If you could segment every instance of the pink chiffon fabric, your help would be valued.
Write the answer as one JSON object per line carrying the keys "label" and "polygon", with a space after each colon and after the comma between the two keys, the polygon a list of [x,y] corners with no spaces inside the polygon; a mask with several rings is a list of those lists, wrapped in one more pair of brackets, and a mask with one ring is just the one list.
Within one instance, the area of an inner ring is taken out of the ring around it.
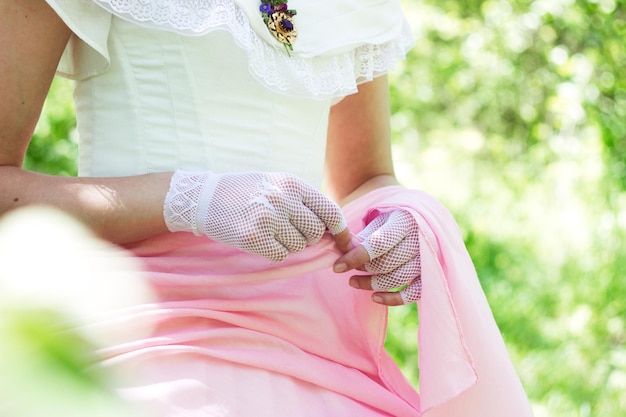
{"label": "pink chiffon fabric", "polygon": [[280,263],[272,263],[256,255],[247,254],[218,243],[186,233],[168,234],[128,247],[143,264],[149,284],[158,298],[155,302],[119,311],[95,325],[113,337],[109,345],[101,350],[102,366],[116,374],[119,393],[147,416],[248,416],[263,417],[332,416],[525,417],[533,414],[509,357],[455,222],[443,206],[424,193],[396,186],[378,189],[344,207],[353,234],[364,228],[366,216],[399,207],[409,210],[420,223],[423,294],[419,305],[419,391],[410,385],[383,347],[387,323],[386,308],[370,301],[370,292],[352,289],[346,282],[352,273],[334,274],[330,267],[339,255],[331,236]]}

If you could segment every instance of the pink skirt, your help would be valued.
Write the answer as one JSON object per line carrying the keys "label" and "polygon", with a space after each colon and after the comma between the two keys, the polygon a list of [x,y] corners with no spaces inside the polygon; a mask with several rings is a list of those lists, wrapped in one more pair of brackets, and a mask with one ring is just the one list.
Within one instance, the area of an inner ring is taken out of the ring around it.
{"label": "pink skirt", "polygon": [[330,267],[339,255],[330,236],[279,264],[188,233],[168,234],[127,247],[144,267],[144,278],[155,294],[155,301],[114,312],[91,326],[109,336],[107,345],[99,351],[100,365],[116,375],[116,390],[139,409],[138,415],[152,416],[306,417],[360,416],[525,417],[533,413],[506,350],[457,227],[449,212],[428,195],[397,186],[381,188],[344,207],[352,233],[361,230],[371,209],[384,210],[401,207],[410,211],[420,224],[423,292],[418,308],[420,326],[416,335],[419,347],[420,387],[412,387],[383,348],[387,322],[387,308],[371,302],[369,292],[352,289],[347,282],[352,273],[334,274]]}

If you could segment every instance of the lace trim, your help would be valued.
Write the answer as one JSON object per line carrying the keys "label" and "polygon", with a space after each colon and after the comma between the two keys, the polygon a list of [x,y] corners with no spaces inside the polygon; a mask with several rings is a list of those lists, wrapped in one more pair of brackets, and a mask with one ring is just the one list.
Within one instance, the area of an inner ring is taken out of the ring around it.
{"label": "lace trim", "polygon": [[288,56],[285,51],[274,47],[266,42],[252,29],[245,13],[230,0],[92,0],[121,18],[149,27],[172,31],[178,33],[199,36],[217,29],[227,29],[233,36],[237,44],[247,52],[250,72],[263,84],[272,90],[288,95],[311,96],[320,99],[340,97],[356,92],[358,84],[368,81],[391,70],[397,61],[403,60],[407,51],[413,42],[411,31],[405,20],[400,37],[380,45],[364,44],[337,55],[303,58],[296,55]]}
{"label": "lace trim", "polygon": [[198,226],[197,218],[198,204],[204,186],[211,174],[210,172],[189,172],[176,170],[170,180],[170,186],[164,201],[163,212],[166,225],[169,231],[174,232],[192,232],[197,236],[201,236]]}

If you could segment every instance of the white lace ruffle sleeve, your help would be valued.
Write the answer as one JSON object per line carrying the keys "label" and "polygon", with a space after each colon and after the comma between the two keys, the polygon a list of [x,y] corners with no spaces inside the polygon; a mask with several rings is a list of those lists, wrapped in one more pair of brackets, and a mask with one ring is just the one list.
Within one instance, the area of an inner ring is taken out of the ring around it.
{"label": "white lace ruffle sleeve", "polygon": [[108,69],[110,65],[110,61],[107,44],[111,21],[111,15],[95,4],[89,1],[67,0],[47,0],[47,2],[73,32],[59,63],[57,73],[64,77],[77,80],[87,78],[98,74]]}
{"label": "white lace ruffle sleeve", "polygon": [[314,97],[320,99],[340,97],[356,92],[357,85],[390,71],[398,60],[402,60],[413,42],[410,28],[403,14],[399,0],[289,0],[289,8],[297,10],[294,22],[298,30],[298,37],[290,54],[270,33],[264,23],[259,8],[260,0],[46,0],[74,32],[58,68],[59,74],[72,79],[83,79],[105,71],[110,65],[107,48],[107,40],[112,15],[148,27],[190,36],[203,36],[215,30],[226,30],[231,33],[237,45],[247,52],[249,72],[270,90],[289,95]]}

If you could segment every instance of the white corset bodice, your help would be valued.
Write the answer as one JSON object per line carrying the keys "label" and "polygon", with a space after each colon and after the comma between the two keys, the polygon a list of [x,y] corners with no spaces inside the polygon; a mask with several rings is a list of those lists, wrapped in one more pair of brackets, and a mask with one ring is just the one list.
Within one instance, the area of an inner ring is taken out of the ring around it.
{"label": "white corset bodice", "polygon": [[321,182],[329,109],[333,102],[357,91],[357,85],[388,72],[412,44],[411,32],[398,0],[290,0],[289,6],[297,10],[298,39],[290,56],[264,25],[256,0],[46,0],[73,32],[59,64],[58,74],[76,81],[75,98],[80,146],[79,174],[86,176],[119,176],[180,169],[222,172],[261,170],[266,171],[289,171],[318,186]]}
{"label": "white corset bodice", "polygon": [[76,82],[75,97],[80,143],[79,175],[94,176],[117,176],[183,169],[204,169],[219,172],[258,170],[269,171],[290,171],[319,186],[321,179],[330,101],[288,96],[269,90],[248,72],[246,53],[236,45],[229,31],[217,30],[198,37],[190,37],[166,31],[150,29],[113,17],[108,38],[110,69],[100,74]]}

